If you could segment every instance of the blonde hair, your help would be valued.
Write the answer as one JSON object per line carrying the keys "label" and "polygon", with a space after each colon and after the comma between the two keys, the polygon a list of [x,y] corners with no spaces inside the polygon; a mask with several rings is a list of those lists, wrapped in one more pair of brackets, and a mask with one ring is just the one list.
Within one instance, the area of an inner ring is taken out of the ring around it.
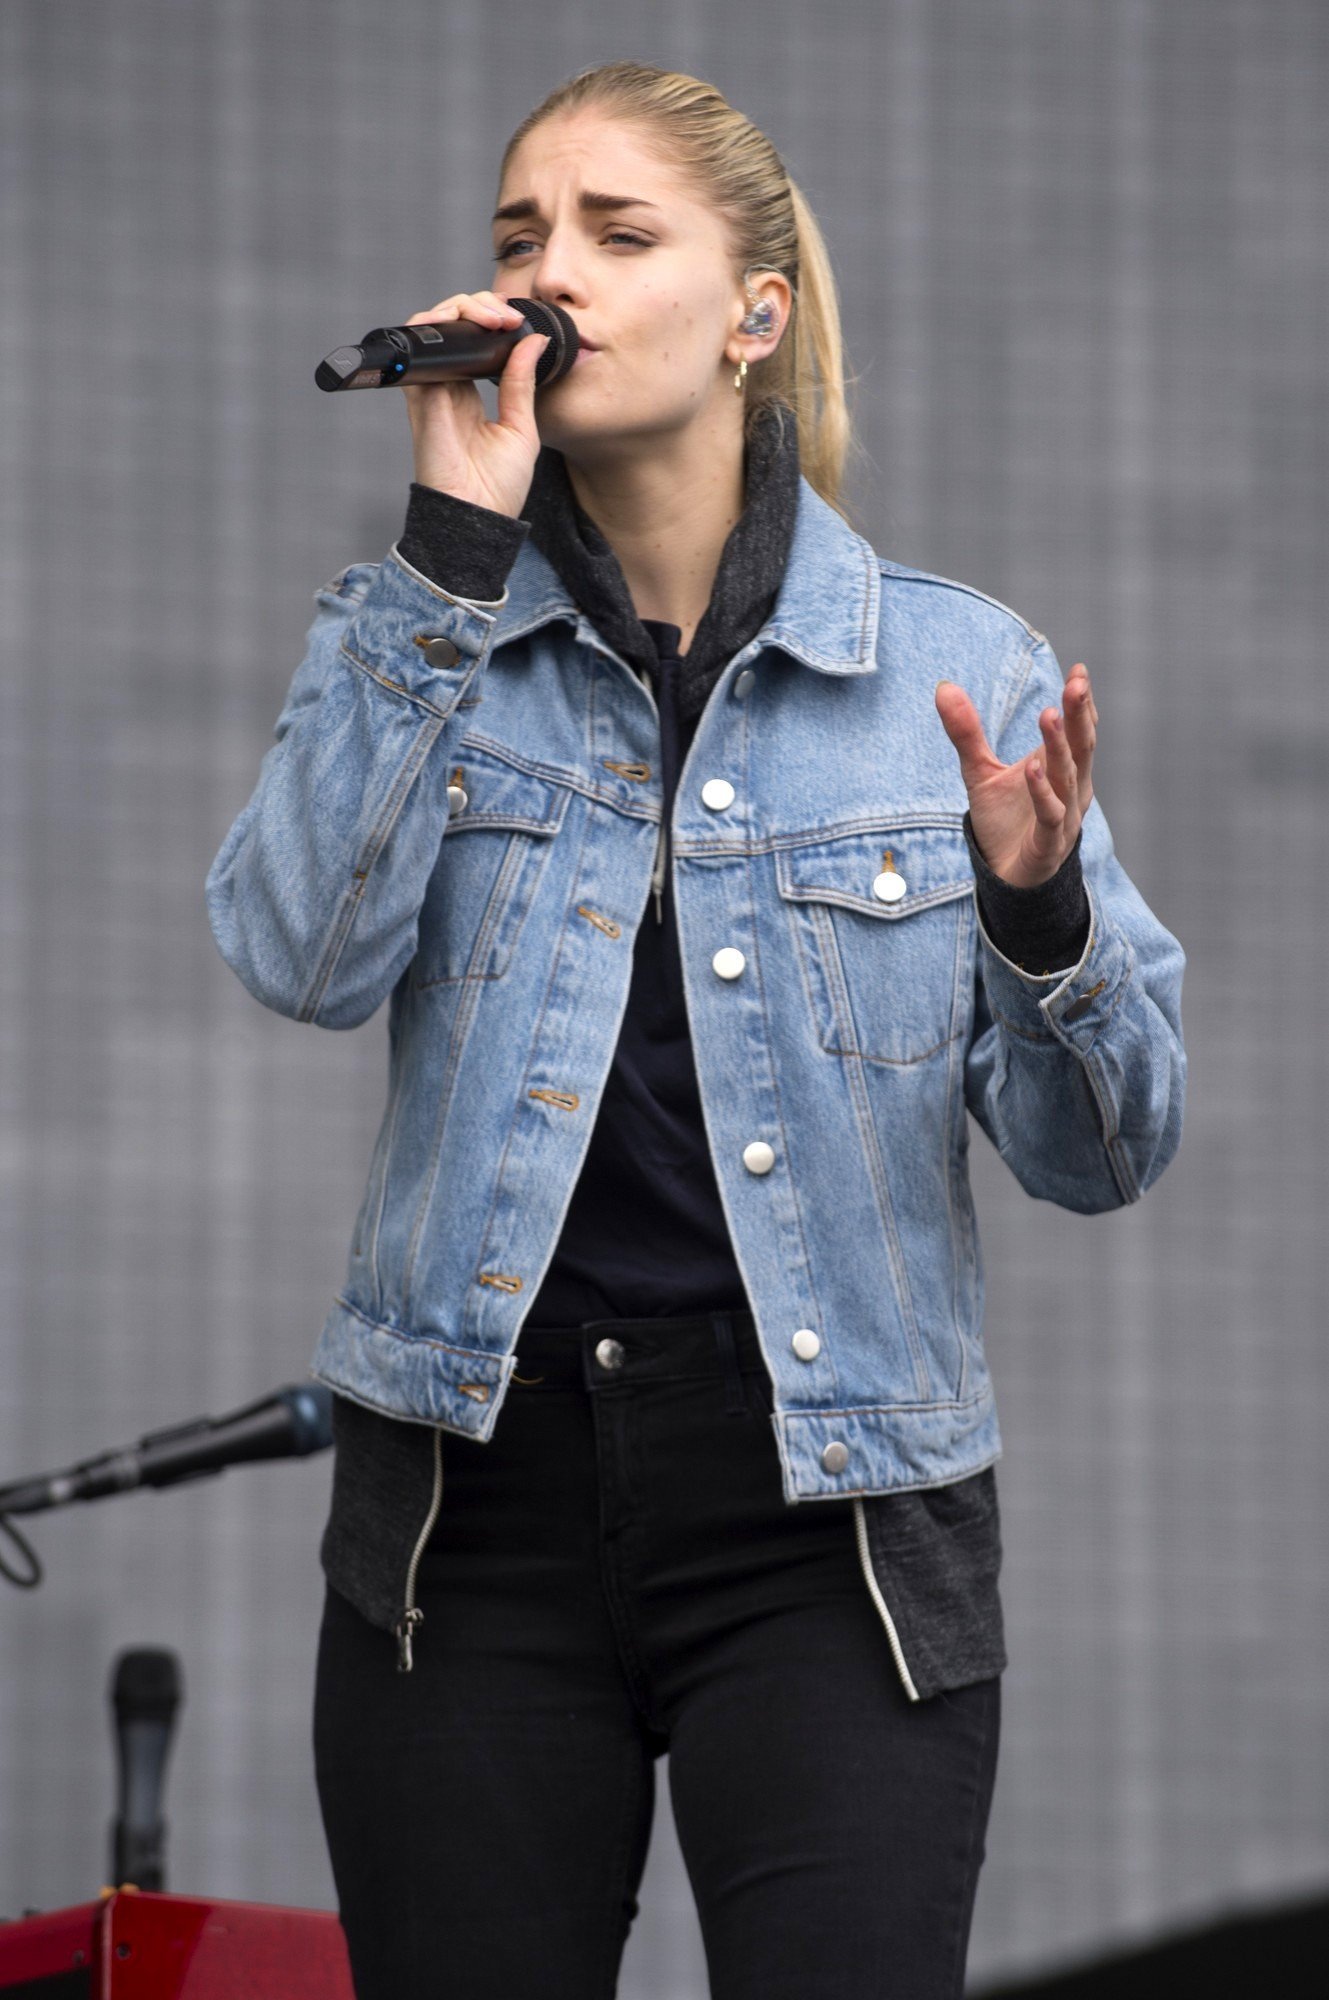
{"label": "blonde hair", "polygon": [[745,437],[764,407],[777,402],[792,410],[796,423],[801,471],[821,497],[846,519],[850,518],[841,493],[848,456],[860,453],[847,406],[844,354],[837,290],[826,243],[813,212],[768,139],[712,85],[692,76],[623,60],[584,70],[556,87],[516,128],[502,156],[500,182],[519,143],[538,125],[555,116],[590,108],[644,128],[647,143],[694,185],[725,221],[736,279],[765,270],[784,273],[794,298],[790,320],[774,353],[749,368],[746,380]]}

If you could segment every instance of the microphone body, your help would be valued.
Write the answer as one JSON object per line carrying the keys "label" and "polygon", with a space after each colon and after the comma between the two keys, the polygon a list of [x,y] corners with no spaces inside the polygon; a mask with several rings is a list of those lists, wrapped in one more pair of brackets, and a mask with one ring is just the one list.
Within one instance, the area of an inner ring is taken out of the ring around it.
{"label": "microphone body", "polygon": [[76,1501],[92,1501],[144,1485],[162,1486],[216,1473],[233,1464],[269,1458],[305,1455],[331,1446],[331,1389],[312,1383],[280,1390],[223,1419],[202,1418],[144,1436],[136,1446],[103,1453],[67,1471],[0,1488],[0,1516],[33,1513]]}
{"label": "microphone body", "polygon": [[551,336],[534,374],[537,388],[566,374],[574,364],[580,343],[575,322],[560,308],[517,297],[507,302],[523,314],[523,324],[514,328],[493,328],[463,319],[376,328],[367,333],[359,344],[336,349],[321,361],[315,372],[316,385],[328,392],[412,383],[444,382],[483,378],[496,383],[515,344],[533,334]]}
{"label": "microphone body", "polygon": [[114,1712],[118,1783],[117,1811],[110,1826],[110,1879],[113,1884],[133,1883],[140,1891],[165,1891],[165,1847],[167,1824],[162,1813],[164,1781],[176,1714],[184,1690],[178,1655],[166,1648],[150,1647],[126,1650],[118,1656],[110,1692]]}

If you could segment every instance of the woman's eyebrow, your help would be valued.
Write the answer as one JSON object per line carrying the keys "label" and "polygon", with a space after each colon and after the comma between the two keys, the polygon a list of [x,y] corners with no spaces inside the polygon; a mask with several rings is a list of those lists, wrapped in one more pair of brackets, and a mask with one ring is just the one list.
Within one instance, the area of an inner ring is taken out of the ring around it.
{"label": "woman's eyebrow", "polygon": [[[657,205],[637,197],[628,197],[583,190],[578,197],[578,208],[584,212],[609,212],[637,206],[659,210]],[[539,215],[538,205],[532,198],[522,198],[499,207],[492,218],[493,222],[530,219]]]}

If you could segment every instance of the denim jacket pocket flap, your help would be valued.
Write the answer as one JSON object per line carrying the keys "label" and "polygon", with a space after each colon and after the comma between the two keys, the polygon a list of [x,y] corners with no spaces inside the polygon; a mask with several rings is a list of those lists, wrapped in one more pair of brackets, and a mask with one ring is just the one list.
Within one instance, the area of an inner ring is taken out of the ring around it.
{"label": "denim jacket pocket flap", "polygon": [[558,831],[572,794],[567,784],[509,763],[488,750],[462,741],[450,761],[448,773],[449,816],[445,833],[450,837],[476,825],[550,836]]}
{"label": "denim jacket pocket flap", "polygon": [[804,985],[819,1042],[826,1052],[894,1066],[912,1065],[939,1054],[967,1030],[972,981],[973,871],[961,824],[894,817],[775,849],[776,883],[794,933]]}
{"label": "denim jacket pocket flap", "polygon": [[552,848],[572,796],[571,788],[551,777],[509,763],[488,750],[462,742],[448,765],[449,815],[421,910],[414,982],[419,988],[466,980],[499,978],[506,972],[523,925],[537,893]]}
{"label": "denim jacket pocket flap", "polygon": [[898,921],[924,908],[972,892],[973,870],[961,823],[915,823],[893,818],[776,849],[776,875],[780,894],[788,900],[836,903],[888,921]]}

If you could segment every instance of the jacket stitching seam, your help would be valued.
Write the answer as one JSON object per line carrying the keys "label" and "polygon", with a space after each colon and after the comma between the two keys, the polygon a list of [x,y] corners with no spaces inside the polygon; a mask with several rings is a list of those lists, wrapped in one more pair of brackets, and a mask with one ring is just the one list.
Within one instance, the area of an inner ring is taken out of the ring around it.
{"label": "jacket stitching seam", "polygon": [[460,1355],[472,1368],[484,1363],[500,1370],[505,1357],[443,1339],[437,1336],[400,1327],[389,1321],[377,1319],[366,1313],[341,1291],[334,1294],[335,1302],[373,1332],[383,1334],[412,1346],[428,1346],[443,1352]]}
{"label": "jacket stitching seam", "polygon": [[491,627],[495,624],[503,606],[507,601],[509,592],[506,586],[501,600],[486,600],[493,608],[487,611],[479,609],[481,600],[464,598],[448,591],[413,566],[400,552],[397,543],[389,550],[389,559],[411,583],[419,585],[440,601],[461,610]]}
{"label": "jacket stitching seam", "polygon": [[[940,1127],[941,1153],[940,1169],[945,1195],[951,1256],[951,1320],[960,1355],[960,1369],[957,1396],[963,1400],[969,1377],[969,1354],[961,1324],[960,1301],[960,1248],[953,1182],[951,1152],[955,1097],[963,1060],[958,1065],[953,1054],[948,1058],[944,1109]],[[972,963],[974,955],[972,930],[962,922],[957,924],[952,979],[952,1021],[958,1011],[966,1013],[972,979],[967,980],[961,975]],[[962,1030],[958,1028],[952,1040],[958,1040]]]}
{"label": "jacket stitching seam", "polygon": [[392,781],[379,814],[362,849],[351,887],[344,891],[321,956],[298,1016],[301,1021],[312,1022],[321,1006],[335,970],[343,954],[357,914],[363,903],[366,883],[407,796],[442,726],[441,721],[422,724]]}
{"label": "jacket stitching seam", "polygon": [[929,1380],[925,1356],[886,1169],[868,1095],[860,1057],[852,1056],[845,1062],[850,1093],[887,1246],[902,1326],[911,1355],[916,1385],[925,1390]]}
{"label": "jacket stitching seam", "polygon": [[[490,1265],[495,1255],[506,1254],[506,1246],[491,1246],[490,1237],[514,1132],[518,1120],[528,1108],[519,1086],[507,1124],[502,1147],[495,1168],[489,1205],[477,1241],[477,1269],[481,1270]],[[533,1035],[537,1035],[545,1016],[570,927],[565,921],[552,956],[539,1008],[535,1016]],[[586,814],[576,864],[579,873],[588,837],[590,817]],[[529,1080],[530,1071],[528,1066],[521,1080],[523,1085]],[[568,1206],[575,1187],[568,1188]]]}
{"label": "jacket stitching seam", "polygon": [[[452,1104],[454,1083],[479,1003],[481,984],[463,979],[459,982],[457,1003],[449,1035],[448,1050],[440,1081],[438,1110],[433,1133],[429,1174],[418,1205],[403,1265],[402,1290],[403,1311],[407,1307],[412,1294],[424,1225],[436,1195],[442,1152],[442,1135]],[[491,937],[496,937],[502,917],[521,871],[512,861],[516,838],[528,838],[518,835],[510,841],[491,892],[472,952],[472,964],[489,949]],[[505,872],[511,868],[513,879],[499,894]]]}
{"label": "jacket stitching seam", "polygon": [[[769,1067],[784,1164],[807,1287],[819,1324],[825,1325],[823,1309],[816,1287],[814,1268],[809,1251],[801,1204],[793,1176],[789,1169],[789,1147],[777,1066],[772,1060]],[[753,939],[753,963],[759,1001],[765,1017],[767,1010],[766,990],[758,935],[754,926]],[[750,779],[751,726],[746,711],[741,722],[744,731],[743,770],[745,781]],[[758,908],[750,856],[747,868],[747,887],[750,908]],[[832,1382],[838,1389],[838,1372],[832,1360]],[[774,1393],[778,1409],[772,1414],[779,1416],[777,1388]]]}
{"label": "jacket stitching seam", "polygon": [[882,575],[903,583],[917,583],[932,587],[951,590],[987,604],[1001,612],[1012,621],[1034,646],[1045,642],[1045,637],[1009,606],[978,588],[958,580],[896,564],[879,556],[875,559]]}
{"label": "jacket stitching seam", "polygon": [[[928,1415],[941,1411],[969,1412],[985,1407],[994,1400],[990,1380],[962,1401],[953,1397],[847,1405],[786,1408],[783,1413],[788,1422],[835,1423],[858,1416],[878,1413]],[[950,1478],[933,1483],[940,1485],[953,1483]]]}
{"label": "jacket stitching seam", "polygon": [[357,655],[344,637],[339,643],[339,651],[350,663],[379,686],[411,704],[427,711],[431,715],[445,721],[452,710],[444,710],[426,697],[391,679]]}

